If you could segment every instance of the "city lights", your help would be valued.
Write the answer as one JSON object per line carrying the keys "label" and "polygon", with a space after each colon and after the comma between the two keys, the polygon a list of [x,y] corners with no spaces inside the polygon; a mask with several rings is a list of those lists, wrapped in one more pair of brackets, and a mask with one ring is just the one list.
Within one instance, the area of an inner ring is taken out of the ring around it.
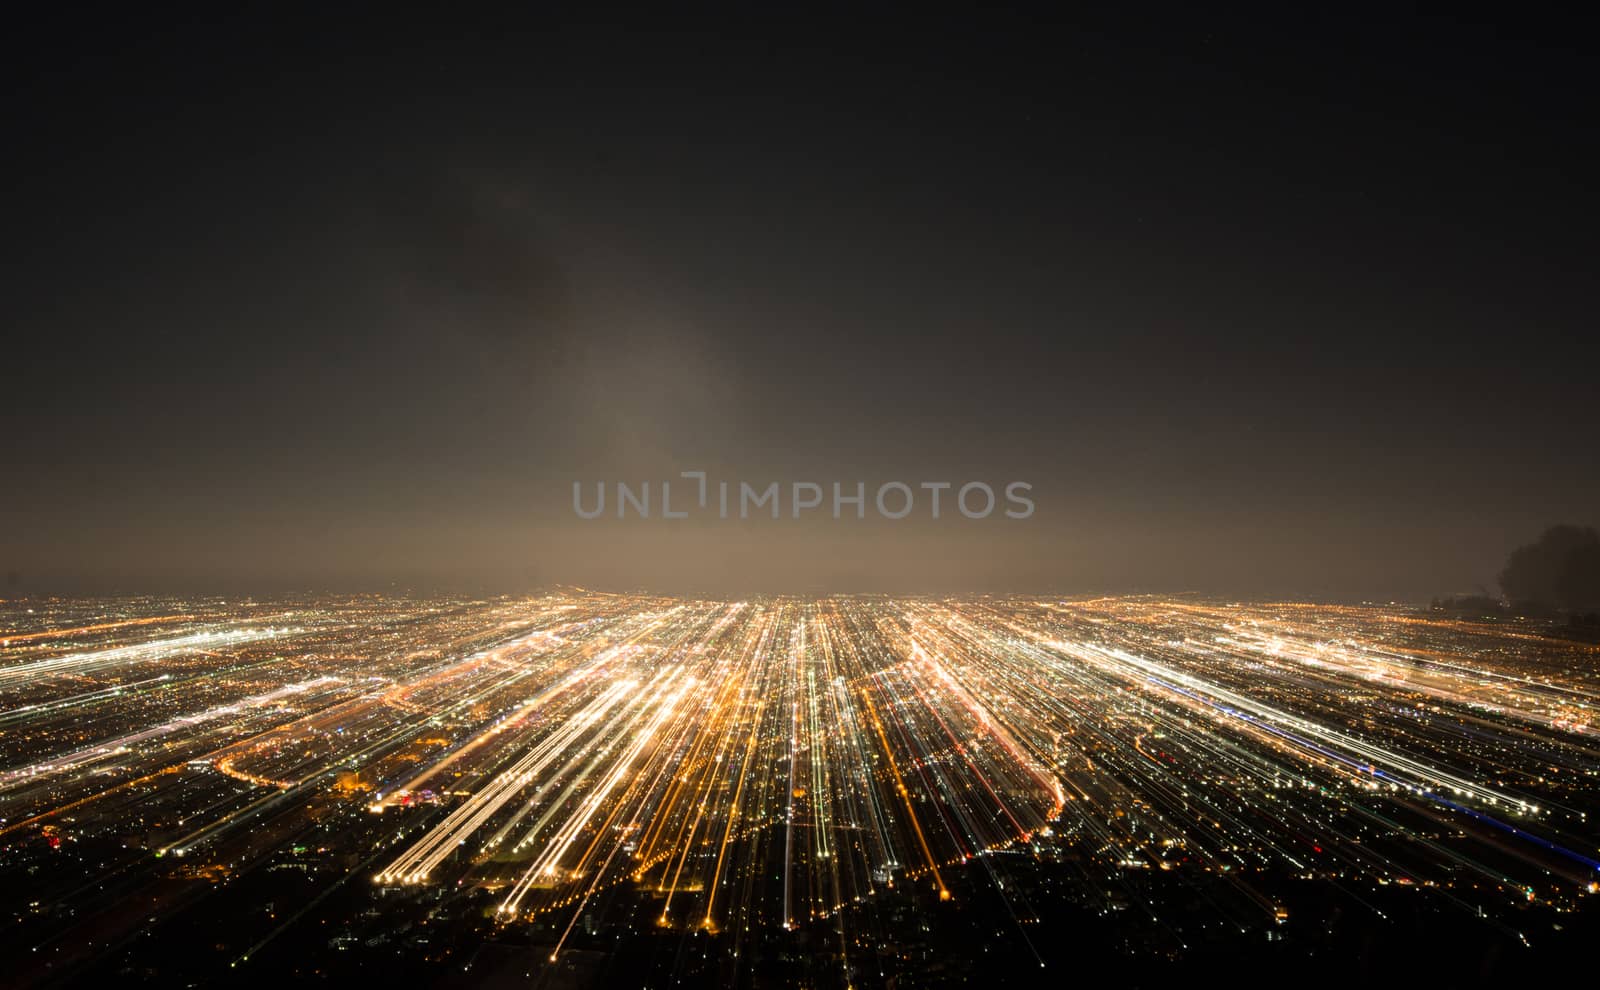
{"label": "city lights", "polygon": [[[1381,915],[1374,891],[1403,891],[1463,916],[1520,932],[1530,907],[1560,916],[1592,894],[1600,864],[1592,817],[1600,790],[1595,721],[1600,685],[1595,646],[1396,608],[1118,598],[1070,601],[1036,597],[683,600],[570,591],[526,599],[61,602],[37,614],[9,614],[0,680],[7,762],[0,770],[0,840],[10,870],[54,864],[17,911],[49,911],[69,933],[97,884],[130,878],[156,919],[183,907],[182,887],[223,888],[289,867],[331,890],[354,878],[367,908],[339,907],[319,922],[346,931],[423,903],[440,933],[412,946],[425,959],[468,955],[473,942],[533,937],[557,963],[601,925],[717,941],[716,964],[737,975],[744,945],[809,930],[844,982],[870,957],[873,973],[917,972],[892,905],[998,903],[1010,938],[1038,965],[1052,956],[1037,936],[1045,902],[1062,898],[1096,914],[1137,910],[1150,920],[1144,940],[1178,954],[1205,929],[1172,891],[1207,889],[1235,931],[1295,931],[1286,899],[1303,883],[1343,889]],[[303,923],[297,921],[228,961],[246,966]],[[317,892],[275,894],[274,909],[314,910]]]}

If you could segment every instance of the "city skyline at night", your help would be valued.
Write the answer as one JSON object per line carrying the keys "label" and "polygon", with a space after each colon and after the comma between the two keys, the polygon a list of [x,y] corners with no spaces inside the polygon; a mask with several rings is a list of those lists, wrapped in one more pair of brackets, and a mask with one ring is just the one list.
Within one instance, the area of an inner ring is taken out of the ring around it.
{"label": "city skyline at night", "polygon": [[32,987],[394,985],[450,988],[868,990],[1190,981],[1400,985],[1580,981],[1600,936],[1600,369],[1594,345],[1593,19],[1576,12],[1161,8],[587,10],[539,5],[438,9],[276,5],[30,9],[8,20],[0,78],[8,125],[0,401],[0,984]]}
{"label": "city skyline at night", "polygon": [[159,974],[162,981],[219,979],[243,968],[264,978],[331,979],[360,967],[462,986],[507,979],[513,969],[540,985],[676,980],[709,985],[765,985],[805,957],[802,981],[821,987],[962,982],[990,951],[1006,955],[991,977],[1011,979],[1109,954],[1153,976],[1228,951],[1245,964],[1377,966],[1372,947],[1340,957],[1326,934],[1343,929],[1392,931],[1408,911],[1438,916],[1433,931],[1475,931],[1483,949],[1462,951],[1470,972],[1513,944],[1528,954],[1503,963],[1519,971],[1568,946],[1600,883],[1595,736],[1600,680],[1594,643],[1401,608],[1134,598],[796,598],[717,602],[569,591],[528,598],[37,601],[5,604],[0,839],[13,927],[5,941],[32,979]]}

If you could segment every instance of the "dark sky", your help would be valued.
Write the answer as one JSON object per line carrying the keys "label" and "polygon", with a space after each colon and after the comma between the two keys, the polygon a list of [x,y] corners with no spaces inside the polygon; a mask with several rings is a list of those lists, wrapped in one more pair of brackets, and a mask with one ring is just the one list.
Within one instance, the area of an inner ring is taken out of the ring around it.
{"label": "dark sky", "polygon": [[[1507,552],[1551,522],[1600,522],[1596,425],[1592,25],[1551,22],[1214,17],[1061,23],[835,19],[581,24],[450,15],[429,18],[228,13],[207,21],[20,21],[5,42],[7,150],[1,569],[13,591],[412,586],[517,589],[550,582],[687,592],[1040,590],[1412,599],[1488,586]],[[1037,508],[1032,518],[754,521],[579,520],[571,510],[571,482],[655,481],[697,468],[736,482],[1029,481]]]}

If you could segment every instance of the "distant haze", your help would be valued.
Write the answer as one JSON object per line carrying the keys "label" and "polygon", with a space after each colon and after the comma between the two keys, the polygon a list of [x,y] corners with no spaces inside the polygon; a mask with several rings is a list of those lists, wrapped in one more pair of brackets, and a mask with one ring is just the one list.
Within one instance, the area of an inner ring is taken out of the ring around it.
{"label": "distant haze", "polygon": [[[1594,525],[1600,492],[1592,360],[1594,171],[1586,165],[1588,69],[1569,34],[1430,21],[1314,31],[1207,15],[1194,23],[896,27],[721,22],[692,30],[522,24],[295,23],[263,14],[43,31],[8,67],[13,194],[8,241],[0,594],[82,590],[580,586],[726,595],[773,591],[1190,591],[1237,596],[1408,599],[1493,588],[1507,553],[1557,520]],[[570,485],[669,480],[690,469],[753,482],[1028,481],[1038,510],[1027,519],[578,520]]]}

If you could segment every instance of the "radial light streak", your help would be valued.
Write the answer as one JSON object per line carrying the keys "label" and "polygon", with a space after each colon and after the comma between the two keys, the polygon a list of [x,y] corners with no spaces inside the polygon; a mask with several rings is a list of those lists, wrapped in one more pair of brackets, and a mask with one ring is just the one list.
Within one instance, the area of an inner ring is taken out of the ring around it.
{"label": "radial light streak", "polygon": [[[215,628],[105,646],[167,622],[178,608],[39,631],[0,651],[1,738],[0,835],[92,836],[97,823],[135,818],[152,832],[145,849],[225,871],[308,833],[330,847],[360,834],[354,860],[374,863],[373,896],[485,897],[486,927],[549,925],[556,955],[613,890],[642,901],[654,928],[738,940],[752,930],[823,927],[846,970],[872,942],[872,904],[890,895],[960,903],[982,877],[1020,930],[1034,918],[1025,893],[1009,878],[1016,855],[1056,863],[1103,903],[1138,902],[1137,874],[1232,884],[1250,910],[1229,923],[1278,925],[1282,912],[1261,878],[1276,875],[1446,890],[1460,906],[1570,904],[1596,884],[1600,756],[1593,739],[1600,679],[1592,647],[1380,609],[1108,599],[781,599],[712,603],[567,592],[535,598],[443,603],[353,600],[336,608],[297,607],[293,634],[260,624],[281,611],[221,615]],[[106,869],[136,870],[139,851]]]}

